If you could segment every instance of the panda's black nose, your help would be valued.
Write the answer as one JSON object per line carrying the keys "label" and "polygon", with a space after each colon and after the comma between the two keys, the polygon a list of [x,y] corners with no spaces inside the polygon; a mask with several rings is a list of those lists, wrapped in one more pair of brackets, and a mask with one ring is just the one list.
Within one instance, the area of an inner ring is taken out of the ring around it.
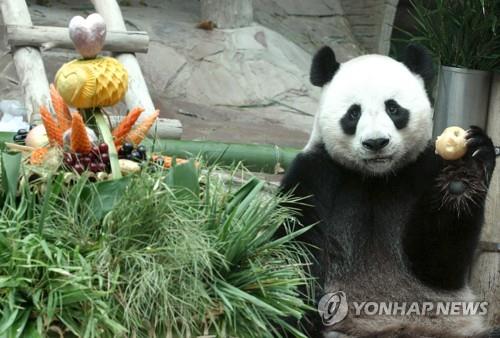
{"label": "panda's black nose", "polygon": [[387,138],[375,138],[373,139],[368,139],[362,142],[362,145],[366,148],[372,151],[377,151],[383,148],[389,143],[389,139]]}

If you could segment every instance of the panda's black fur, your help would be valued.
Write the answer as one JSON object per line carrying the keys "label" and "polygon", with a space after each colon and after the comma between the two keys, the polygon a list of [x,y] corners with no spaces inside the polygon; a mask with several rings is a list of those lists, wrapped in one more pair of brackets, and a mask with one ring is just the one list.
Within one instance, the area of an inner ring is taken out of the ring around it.
{"label": "panda's black fur", "polygon": [[[477,246],[484,218],[484,205],[489,181],[495,165],[494,147],[490,139],[480,128],[472,127],[468,136],[468,153],[459,161],[446,161],[437,156],[432,142],[414,161],[384,175],[368,175],[334,160],[326,150],[324,144],[318,143],[299,154],[287,171],[281,185],[281,190],[303,198],[299,222],[304,225],[316,224],[312,229],[301,236],[299,240],[310,245],[313,261],[311,272],[317,280],[316,298],[327,292],[344,290],[349,300],[364,301],[456,301],[473,299],[467,285],[468,275]],[[332,327],[324,327],[317,313],[311,313],[301,324],[305,326],[310,337],[323,337],[323,331],[342,332],[351,336],[374,337],[461,337],[461,326],[468,326],[467,318],[408,318],[393,320],[389,318],[364,318],[356,320],[349,317]],[[321,86],[330,81],[339,67],[331,64],[331,50],[326,47],[319,51],[313,60],[311,79],[313,84]],[[410,51],[406,64],[411,71],[422,76],[427,84],[431,81],[429,72],[430,62],[427,56],[419,49]]]}

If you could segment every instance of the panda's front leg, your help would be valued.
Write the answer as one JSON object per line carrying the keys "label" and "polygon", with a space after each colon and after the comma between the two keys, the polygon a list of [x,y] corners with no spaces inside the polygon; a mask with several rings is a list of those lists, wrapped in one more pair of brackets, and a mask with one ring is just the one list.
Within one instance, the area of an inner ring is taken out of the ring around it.
{"label": "panda's front leg", "polygon": [[488,187],[495,165],[495,149],[491,140],[481,128],[473,126],[467,131],[467,153],[463,158],[457,161],[452,161],[446,162],[441,172],[437,178],[437,187],[440,192],[437,196],[439,200],[439,208],[456,214],[459,219],[462,216],[472,216],[477,212],[482,212]]}
{"label": "panda's front leg", "polygon": [[438,161],[437,173],[431,177],[431,189],[423,195],[412,219],[406,229],[403,242],[405,255],[415,276],[427,285],[444,290],[456,290],[461,288],[466,284],[467,274],[472,263],[484,219],[484,208],[489,181],[492,175],[495,164],[495,151],[491,140],[480,128],[472,127],[468,132],[467,138],[468,150],[465,156],[461,160],[455,161]]}

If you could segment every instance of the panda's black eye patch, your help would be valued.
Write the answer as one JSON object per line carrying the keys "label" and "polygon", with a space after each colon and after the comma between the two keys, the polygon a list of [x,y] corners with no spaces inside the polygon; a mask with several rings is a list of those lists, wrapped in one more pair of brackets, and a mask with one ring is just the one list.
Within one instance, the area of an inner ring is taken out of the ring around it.
{"label": "panda's black eye patch", "polygon": [[408,123],[409,119],[409,111],[398,104],[398,102],[393,99],[388,99],[390,100],[385,101],[385,108],[387,113],[392,120],[397,129],[401,129],[406,127]]}
{"label": "panda's black eye patch", "polygon": [[343,130],[346,134],[350,135],[354,135],[356,131],[356,127],[361,116],[361,106],[358,104],[354,104],[350,106],[345,115],[341,118],[340,123]]}

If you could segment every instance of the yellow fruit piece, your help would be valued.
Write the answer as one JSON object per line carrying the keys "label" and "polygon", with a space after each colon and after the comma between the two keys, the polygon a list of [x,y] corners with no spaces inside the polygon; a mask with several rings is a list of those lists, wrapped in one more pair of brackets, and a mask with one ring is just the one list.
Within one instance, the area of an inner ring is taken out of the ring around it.
{"label": "yellow fruit piece", "polygon": [[115,59],[110,57],[98,57],[100,58],[86,60],[82,59],[74,60],[63,65],[56,74],[55,83],[57,90],[67,104],[74,107],[82,109],[114,105],[120,101],[124,96],[128,88],[128,73],[121,63]]}
{"label": "yellow fruit piece", "polygon": [[120,171],[121,171],[123,175],[127,175],[136,173],[140,172],[141,168],[139,164],[133,161],[125,159],[120,159],[119,162]]}
{"label": "yellow fruit piece", "polygon": [[465,155],[467,151],[466,136],[467,134],[465,130],[459,127],[454,126],[446,128],[440,136],[438,136],[435,145],[437,155],[438,153],[444,160],[457,160],[461,158]]}

